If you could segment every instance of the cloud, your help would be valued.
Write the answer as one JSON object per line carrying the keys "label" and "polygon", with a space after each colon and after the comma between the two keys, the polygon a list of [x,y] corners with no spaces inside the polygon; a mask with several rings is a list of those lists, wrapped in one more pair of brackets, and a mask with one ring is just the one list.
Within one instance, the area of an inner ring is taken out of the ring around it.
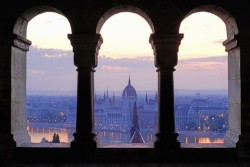
{"label": "cloud", "polygon": [[[106,66],[119,67],[124,70],[141,70],[139,71],[143,70],[154,69],[154,63],[153,56],[144,56],[133,58],[122,58],[116,59],[106,56],[99,56],[98,59],[98,65],[97,69],[100,70],[102,70],[102,66]],[[100,67],[101,65],[101,69]]]}
{"label": "cloud", "polygon": [[59,49],[47,48],[41,48],[38,46],[33,46],[33,44],[30,48],[30,51],[28,52],[29,56],[35,57],[33,56],[41,56],[45,58],[57,58],[68,57],[72,57],[73,53],[72,51],[67,51]]}
{"label": "cloud", "polygon": [[218,73],[227,69],[227,56],[217,56],[215,57],[195,58],[191,59],[186,59],[180,60],[176,68],[179,71],[193,71],[194,73],[199,72],[194,70],[205,71],[217,71]]}
{"label": "cloud", "polygon": [[30,50],[27,54],[27,89],[38,90],[42,89],[46,90],[63,90],[76,89],[77,81],[77,75],[76,68],[73,61],[73,55],[72,51],[67,51],[55,49],[48,49],[38,48],[31,45]]}
{"label": "cloud", "polygon": [[136,58],[136,59],[144,61],[154,61],[154,56],[140,56]]}
{"label": "cloud", "polygon": [[191,62],[193,63],[185,64],[181,64],[177,66],[177,69],[180,70],[190,70],[188,71],[194,70],[205,71],[209,70],[211,71],[215,71],[220,70],[217,72],[221,72],[219,71],[227,68],[227,64],[226,63],[218,62]]}
{"label": "cloud", "polygon": [[102,66],[102,69],[110,71],[117,71],[115,72],[123,71],[127,71],[130,69],[127,67],[113,66]]}
{"label": "cloud", "polygon": [[[127,84],[129,73],[131,77],[133,85],[139,90],[154,90],[157,84],[157,75],[156,68],[154,65],[154,56],[143,56],[132,58],[122,58],[116,59],[106,56],[98,56],[98,65],[95,74],[95,89],[100,90],[106,90],[107,88],[119,90],[122,90]],[[77,85],[77,75],[76,68],[73,61],[73,55],[72,51],[66,51],[54,49],[44,49],[35,47],[31,47],[27,57],[27,76],[30,82],[40,84],[40,87],[33,83],[32,89],[40,89],[42,84],[43,89],[50,88],[50,89],[55,88],[59,89],[59,84],[61,89],[72,89],[72,85]],[[228,56],[214,56],[212,57],[184,59],[179,59],[178,64],[174,73],[175,83],[176,88],[220,88],[224,88],[227,83]],[[214,81],[210,81],[211,78],[214,78]],[[44,84],[45,81],[51,84]],[[31,76],[40,76],[38,77],[29,77]]]}
{"label": "cloud", "polygon": [[219,40],[215,40],[211,43],[216,44],[221,44],[226,40],[224,39],[217,39]]}
{"label": "cloud", "polygon": [[40,70],[32,69],[27,69],[27,71],[28,75],[33,76],[40,76],[45,74],[45,72]]}
{"label": "cloud", "polygon": [[43,55],[44,58],[60,58],[68,56],[68,54],[66,53],[50,54],[46,53],[48,54]]}
{"label": "cloud", "polygon": [[226,63],[227,61],[227,56],[210,56],[210,57],[194,58],[184,59],[180,59],[178,63],[185,64],[193,62],[222,62]]}
{"label": "cloud", "polygon": [[175,78],[175,88],[188,89],[227,89],[228,81],[228,67],[227,56],[216,56],[212,57],[198,58],[180,60],[177,66],[176,67],[176,71],[174,72]]}

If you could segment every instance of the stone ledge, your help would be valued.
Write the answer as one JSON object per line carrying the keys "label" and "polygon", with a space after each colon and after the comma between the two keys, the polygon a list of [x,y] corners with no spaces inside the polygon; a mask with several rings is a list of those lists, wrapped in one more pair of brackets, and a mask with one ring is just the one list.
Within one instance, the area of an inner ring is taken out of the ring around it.
{"label": "stone ledge", "polygon": [[[154,148],[154,144],[152,143],[148,143],[144,144],[140,143],[128,144],[130,143],[116,144],[102,143],[99,148]],[[30,143],[28,144],[24,144],[20,146],[21,148],[24,147],[43,148],[70,148],[70,143]],[[232,146],[230,146],[230,147],[226,145],[222,144],[206,144],[208,143],[201,144],[193,143],[189,144],[181,143],[181,148],[236,148]]]}

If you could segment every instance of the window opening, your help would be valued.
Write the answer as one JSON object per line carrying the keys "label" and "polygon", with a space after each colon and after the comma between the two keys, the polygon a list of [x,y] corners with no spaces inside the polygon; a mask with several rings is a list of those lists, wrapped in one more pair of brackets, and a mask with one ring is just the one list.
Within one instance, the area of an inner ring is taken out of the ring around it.
{"label": "window opening", "polygon": [[149,43],[149,37],[152,32],[147,22],[140,16],[136,14],[128,12],[121,12],[110,17],[104,24],[100,32],[103,38],[103,43],[101,47],[98,59],[98,67],[96,68],[95,79],[95,129],[98,134],[97,137],[102,147],[145,147],[145,145],[153,145],[154,139],[154,135],[156,131],[157,121],[157,74],[155,70],[153,52]]}
{"label": "window opening", "polygon": [[50,145],[53,147],[62,147],[69,146],[69,144],[73,138],[72,134],[75,132],[76,107],[76,69],[73,63],[73,57],[72,48],[68,39],[67,36],[71,31],[69,23],[65,17],[56,13],[47,12],[36,16],[28,23],[27,38],[32,41],[32,45],[30,46],[30,50],[27,54],[27,73],[26,96],[26,110],[27,126],[28,132],[31,137],[31,143],[39,143],[42,147],[46,147]]}
{"label": "window opening", "polygon": [[225,134],[228,129],[228,57],[222,42],[226,40],[226,28],[224,22],[218,17],[213,14],[205,12],[198,12],[187,17],[181,24],[180,29],[180,33],[184,33],[184,38],[181,43],[179,50],[179,61],[176,67],[175,78],[175,118],[176,130],[179,134],[178,140],[182,143],[182,147],[223,147]]}

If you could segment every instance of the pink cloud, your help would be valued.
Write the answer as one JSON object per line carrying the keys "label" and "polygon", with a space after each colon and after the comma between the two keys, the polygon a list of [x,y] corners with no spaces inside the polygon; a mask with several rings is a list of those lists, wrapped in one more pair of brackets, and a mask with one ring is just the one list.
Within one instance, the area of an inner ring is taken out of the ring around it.
{"label": "pink cloud", "polygon": [[48,53],[42,56],[45,58],[60,58],[65,57],[69,54],[66,53],[63,53],[59,54],[61,53],[57,54],[48,54]]}
{"label": "pink cloud", "polygon": [[148,61],[154,61],[154,56],[141,56],[137,57],[137,60]]}
{"label": "pink cloud", "polygon": [[226,68],[227,70],[227,63],[223,62],[191,62],[184,64],[180,64],[175,68],[178,70],[183,70],[188,71],[186,70],[190,71],[192,70],[207,71],[205,70],[214,71],[223,70],[223,72]]}
{"label": "pink cloud", "polygon": [[45,74],[45,72],[41,70],[29,69],[27,69],[27,71],[28,75],[33,76],[40,76]]}
{"label": "pink cloud", "polygon": [[128,67],[112,66],[102,66],[102,69],[110,71],[128,71]]}

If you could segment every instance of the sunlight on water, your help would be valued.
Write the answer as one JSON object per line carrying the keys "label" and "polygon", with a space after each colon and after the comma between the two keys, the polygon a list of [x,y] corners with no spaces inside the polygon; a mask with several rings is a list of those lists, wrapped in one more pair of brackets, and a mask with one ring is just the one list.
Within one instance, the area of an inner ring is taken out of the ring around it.
{"label": "sunlight on water", "polygon": [[202,144],[205,143],[210,143],[219,144],[223,144],[224,143],[224,139],[220,138],[213,139],[207,138],[199,138],[198,141],[198,143]]}
{"label": "sunlight on water", "polygon": [[68,143],[72,140],[70,136],[72,136],[71,134],[75,133],[74,132],[74,130],[58,128],[44,127],[31,127],[27,126],[28,132],[31,137],[31,142],[34,143],[39,143],[43,140],[41,139],[44,138],[50,142],[52,141],[54,133],[58,134],[60,138],[60,142],[64,142]]}
{"label": "sunlight on water", "polygon": [[189,138],[187,135],[185,138],[185,144],[195,143],[198,144],[224,144],[224,138],[216,138],[202,137],[198,137],[200,138],[196,137],[194,138],[194,142],[189,142]]}
{"label": "sunlight on water", "polygon": [[[50,142],[52,141],[54,133],[58,134],[60,138],[60,142],[66,143],[70,143],[73,139],[73,135],[72,135],[75,131],[75,129],[70,128],[50,127],[46,126],[42,126],[39,124],[40,125],[27,126],[27,128],[28,132],[31,137],[31,142],[34,143],[40,143],[42,140],[44,138]],[[103,131],[99,131],[97,134],[97,139],[98,139],[100,143],[108,143],[112,144],[119,143],[129,143],[130,139],[130,134],[127,132],[123,132]],[[224,142],[224,138],[216,137],[212,138],[208,137],[199,137],[186,135],[182,137],[184,141],[180,140],[182,144],[183,143],[188,144],[194,143],[199,144],[223,144]],[[146,143],[153,143],[155,139],[154,135],[150,133],[146,134],[143,134]]]}

